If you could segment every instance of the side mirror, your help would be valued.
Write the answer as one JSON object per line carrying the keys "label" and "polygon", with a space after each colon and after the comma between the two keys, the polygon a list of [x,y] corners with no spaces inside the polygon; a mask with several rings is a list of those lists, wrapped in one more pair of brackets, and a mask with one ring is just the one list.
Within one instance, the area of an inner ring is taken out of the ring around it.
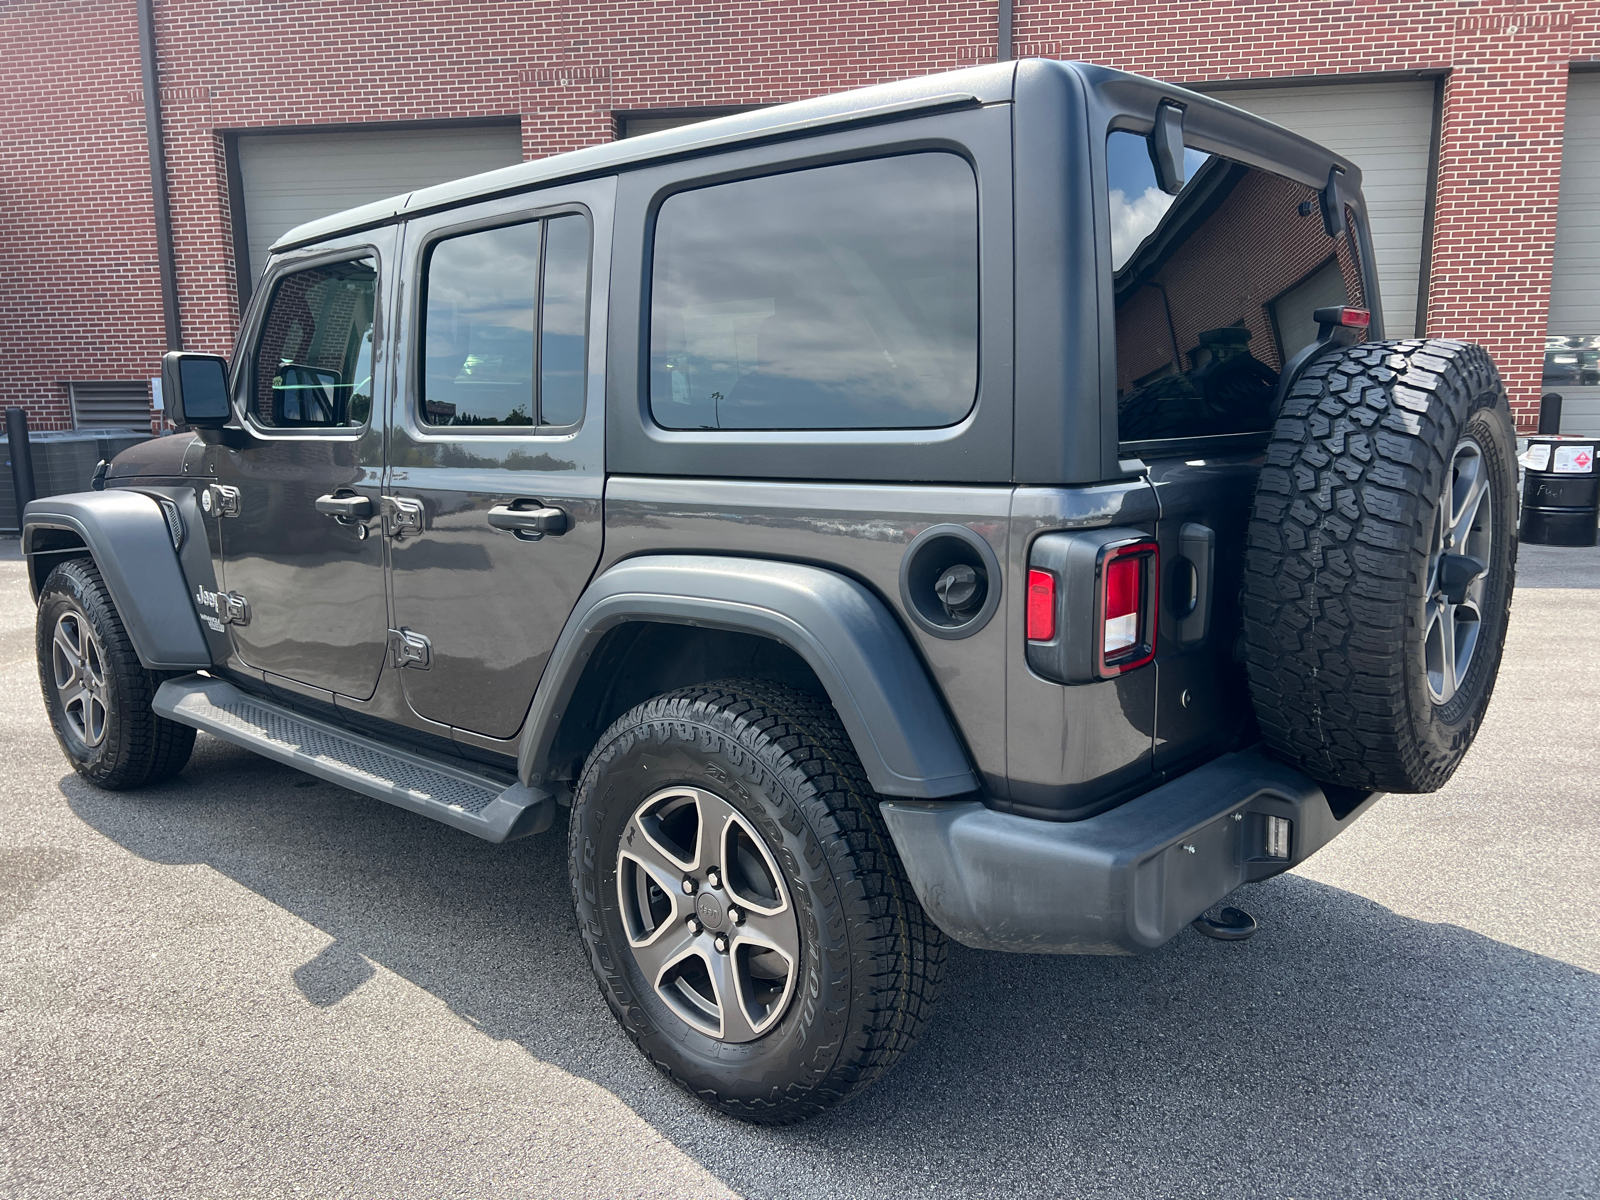
{"label": "side mirror", "polygon": [[1165,99],[1157,107],[1155,122],[1147,140],[1158,187],[1167,194],[1176,195],[1181,192],[1186,182],[1183,135],[1183,108]]}
{"label": "side mirror", "polygon": [[228,386],[228,364],[226,359],[218,356],[172,351],[164,355],[162,370],[163,396],[175,426],[218,429],[226,425],[232,415]]}

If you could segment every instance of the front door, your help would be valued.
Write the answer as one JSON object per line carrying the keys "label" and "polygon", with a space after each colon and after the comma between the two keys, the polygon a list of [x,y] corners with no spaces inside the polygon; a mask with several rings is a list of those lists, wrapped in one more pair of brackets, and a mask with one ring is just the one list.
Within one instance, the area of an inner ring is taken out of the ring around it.
{"label": "front door", "polygon": [[387,626],[379,510],[386,400],[381,284],[396,238],[392,229],[351,238],[346,246],[280,263],[262,283],[268,301],[257,310],[244,357],[235,367],[235,391],[243,433],[215,450],[215,482],[208,499],[220,513],[225,590],[238,600],[229,625],[237,657],[249,667],[325,691],[362,699],[372,696],[383,663]]}
{"label": "front door", "polygon": [[412,709],[423,718],[496,739],[512,738],[520,727],[555,639],[598,562],[602,535],[604,322],[614,180],[599,180],[411,221],[404,232],[409,288],[403,320],[402,383],[391,426],[386,505],[389,511],[392,604],[405,692]]}

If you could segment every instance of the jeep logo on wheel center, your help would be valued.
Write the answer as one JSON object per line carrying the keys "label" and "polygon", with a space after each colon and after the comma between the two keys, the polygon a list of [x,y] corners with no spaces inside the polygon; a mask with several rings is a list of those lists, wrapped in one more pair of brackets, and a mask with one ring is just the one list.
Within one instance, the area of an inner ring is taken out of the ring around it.
{"label": "jeep logo on wheel center", "polygon": [[[241,324],[239,361],[172,351],[161,391],[181,432],[119,457],[102,490],[33,501],[22,525],[39,603],[42,690],[64,752],[84,779],[112,790],[154,783],[184,768],[197,729],[495,844],[568,825],[571,894],[601,994],[643,1052],[687,1092],[750,1122],[792,1123],[849,1099],[905,1052],[932,1017],[950,937],[980,950],[1144,955],[1186,930],[1242,941],[1257,923],[1241,910],[1197,921],[1237,889],[1300,865],[1389,791],[1428,792],[1451,778],[1481,723],[1500,661],[1515,571],[1515,442],[1504,387],[1484,350],[1454,340],[1385,340],[1360,169],[1334,153],[1200,94],[1086,64],[1027,59],[752,112],[542,159],[310,223],[279,238]],[[227,520],[167,521],[162,505]]]}
{"label": "jeep logo on wheel center", "polygon": [[723,908],[717,897],[708,892],[701,892],[695,902],[695,908],[700,920],[706,927],[714,930],[721,928],[724,916]]}

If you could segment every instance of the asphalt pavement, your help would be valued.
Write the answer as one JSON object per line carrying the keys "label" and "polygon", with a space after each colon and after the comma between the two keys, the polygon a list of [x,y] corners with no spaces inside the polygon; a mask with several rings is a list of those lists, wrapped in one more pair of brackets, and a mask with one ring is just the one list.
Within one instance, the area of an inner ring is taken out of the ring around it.
{"label": "asphalt pavement", "polygon": [[749,1128],[705,1109],[653,1072],[622,1035],[598,995],[574,930],[560,831],[499,848],[201,736],[192,764],[172,783],[120,796],[86,786],[67,768],[45,721],[33,658],[32,610],[14,538],[0,549],[0,1197],[429,1197],[1198,1197],[1281,1198],[1600,1197],[1600,552],[1525,548],[1505,665],[1479,740],[1451,785],[1434,796],[1388,798],[1306,866],[1235,897],[1262,922],[1253,941],[1226,945],[1187,932],[1149,958],[1042,958],[953,950],[944,1000],[928,1035],[896,1070],[855,1102],[803,1127]]}

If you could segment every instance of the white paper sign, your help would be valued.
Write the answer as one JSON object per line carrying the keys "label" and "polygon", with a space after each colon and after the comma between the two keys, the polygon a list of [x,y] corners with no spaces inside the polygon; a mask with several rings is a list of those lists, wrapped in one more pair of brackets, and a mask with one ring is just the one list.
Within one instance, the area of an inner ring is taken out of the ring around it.
{"label": "white paper sign", "polygon": [[1562,474],[1589,474],[1594,466],[1595,449],[1594,445],[1581,445],[1573,446],[1564,445],[1555,447],[1553,473]]}
{"label": "white paper sign", "polygon": [[1548,469],[1551,447],[1550,443],[1537,443],[1529,446],[1520,457],[1521,465],[1527,469],[1537,471],[1544,471]]}

